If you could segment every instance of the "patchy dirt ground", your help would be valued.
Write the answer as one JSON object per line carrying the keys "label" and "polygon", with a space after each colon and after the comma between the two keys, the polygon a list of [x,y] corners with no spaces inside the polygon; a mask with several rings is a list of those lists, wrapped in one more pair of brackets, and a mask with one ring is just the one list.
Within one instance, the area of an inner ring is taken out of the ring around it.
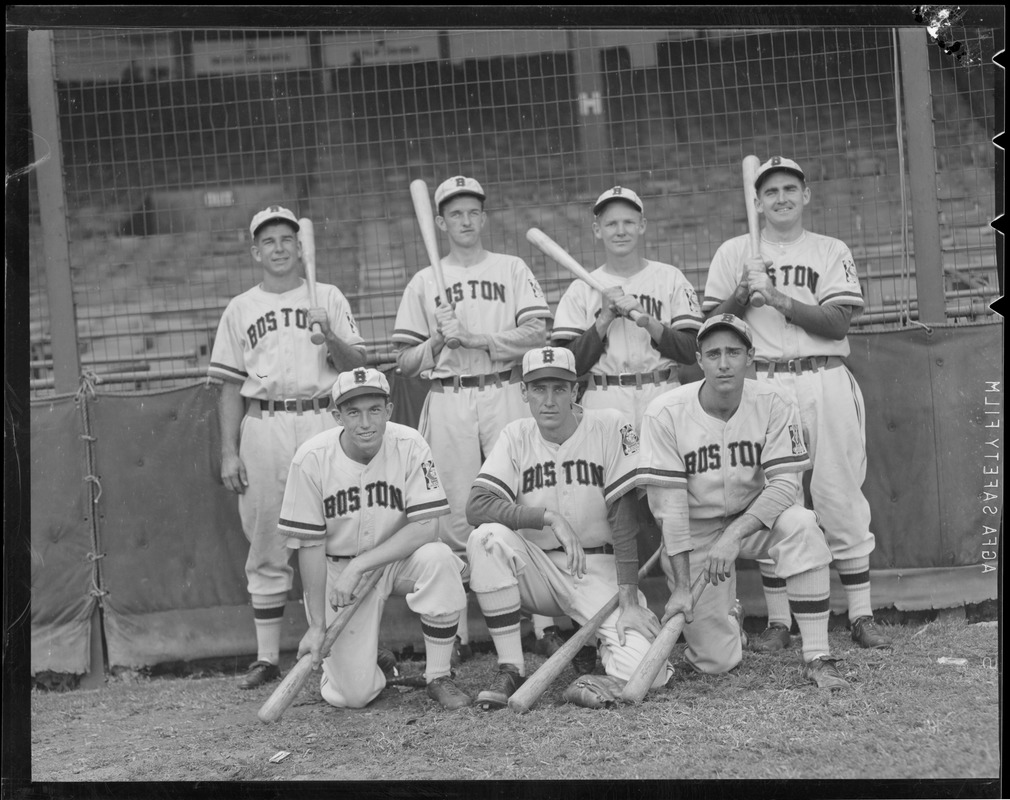
{"label": "patchy dirt ground", "polygon": [[[569,667],[530,714],[442,711],[421,690],[389,687],[366,709],[339,712],[322,701],[314,679],[279,722],[266,726],[255,715],[276,684],[250,691],[238,690],[235,675],[218,672],[178,677],[119,676],[97,690],[31,692],[32,778],[37,782],[230,781],[405,781],[524,779],[881,779],[995,779],[1000,769],[998,645],[995,623],[936,622],[888,627],[897,642],[894,654],[856,649],[843,629],[831,632],[832,650],[841,657],[852,691],[834,694],[818,691],[800,678],[798,646],[769,657],[747,653],[742,664],[727,676],[697,676],[651,694],[642,705],[594,712],[561,703],[560,694],[575,675]],[[494,671],[494,657],[485,650],[460,667],[457,683],[472,694],[480,690]],[[404,675],[420,675],[422,662],[401,663]],[[543,663],[539,656],[527,655],[530,669]],[[285,670],[294,662],[290,654],[281,663]]]}

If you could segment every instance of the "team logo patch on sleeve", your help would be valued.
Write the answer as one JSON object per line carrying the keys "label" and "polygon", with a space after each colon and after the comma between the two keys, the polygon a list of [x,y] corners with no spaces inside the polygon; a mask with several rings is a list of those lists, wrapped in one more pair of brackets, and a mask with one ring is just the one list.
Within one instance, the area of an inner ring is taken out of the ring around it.
{"label": "team logo patch on sleeve", "polygon": [[797,455],[806,453],[806,448],[798,425],[791,424],[788,426],[791,442],[792,454]]}
{"label": "team logo patch on sleeve", "polygon": [[622,443],[622,448],[624,455],[630,455],[639,452],[640,443],[639,438],[632,425],[625,425],[620,428]]}
{"label": "team logo patch on sleeve", "polygon": [[854,262],[851,258],[845,257],[842,262],[847,282],[851,284],[858,285],[858,279]]}
{"label": "team logo patch on sleeve", "polygon": [[701,313],[700,303],[699,305],[696,294],[692,287],[686,287],[685,292],[690,312],[692,313],[699,314]]}
{"label": "team logo patch on sleeve", "polygon": [[538,281],[534,278],[530,278],[528,281],[531,287],[534,297],[539,298],[543,298],[544,294],[542,289]]}
{"label": "team logo patch on sleeve", "polygon": [[434,462],[431,460],[425,460],[421,466],[424,477],[427,491],[439,488],[439,480]]}

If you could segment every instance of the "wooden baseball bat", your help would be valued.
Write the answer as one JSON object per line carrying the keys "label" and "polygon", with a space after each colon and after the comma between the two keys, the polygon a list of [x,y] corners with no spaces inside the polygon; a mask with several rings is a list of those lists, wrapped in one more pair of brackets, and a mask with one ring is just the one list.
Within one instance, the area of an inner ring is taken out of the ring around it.
{"label": "wooden baseball bat", "polygon": [[[296,663],[260,709],[258,713],[259,719],[265,723],[272,723],[278,720],[295,699],[307,681],[312,672],[312,655],[306,652]],[[347,625],[362,600],[374,587],[384,571],[380,568],[374,570],[365,577],[356,588],[355,600],[351,605],[340,608],[335,617],[326,630],[321,648],[322,659],[327,656],[337,638]]]}
{"label": "wooden baseball bat", "polygon": [[[602,622],[619,607],[619,594],[615,594],[598,612],[581,627],[551,656],[509,698],[508,707],[517,714],[527,713],[554,681],[564,670],[582,647],[586,645],[595,634]],[[663,544],[659,548],[639,570],[639,578],[644,578],[663,552]]]}
{"label": "wooden baseball bat", "polygon": [[[755,181],[760,165],[760,159],[754,155],[748,155],[742,161],[742,176],[745,207],[747,212],[748,228],[750,240],[751,256],[760,256],[760,231],[758,215],[756,204],[756,192]],[[760,293],[752,292],[750,296],[750,304],[757,309],[765,305],[765,299]]]}
{"label": "wooden baseball bat", "polygon": [[[317,307],[316,280],[316,252],[314,226],[311,220],[307,218],[302,218],[298,222],[299,226],[298,237],[302,247],[302,258],[309,294],[311,307]],[[313,323],[311,338],[312,343],[318,345],[325,343],[325,337],[318,323]]]}
{"label": "wooden baseball bat", "polygon": [[[682,632],[687,620],[683,613],[677,613],[666,622],[640,663],[622,690],[620,699],[633,704],[641,702],[651,687],[661,669],[668,659]],[[707,585],[704,573],[700,573],[693,582],[691,593],[692,608]]]}
{"label": "wooden baseball bat", "polygon": [[[529,229],[526,234],[527,240],[564,268],[602,294],[605,294],[606,287],[569,254],[566,250],[540,229],[534,227]],[[635,322],[643,314],[633,309],[628,316]]]}
{"label": "wooden baseball bat", "polygon": [[[431,264],[439,296],[444,302],[448,302],[446,288],[438,246],[434,215],[427,185],[424,180],[418,179],[411,182],[410,187],[410,192],[416,217],[428,258]],[[456,338],[447,339],[446,346],[454,350],[460,346],[460,341]]]}

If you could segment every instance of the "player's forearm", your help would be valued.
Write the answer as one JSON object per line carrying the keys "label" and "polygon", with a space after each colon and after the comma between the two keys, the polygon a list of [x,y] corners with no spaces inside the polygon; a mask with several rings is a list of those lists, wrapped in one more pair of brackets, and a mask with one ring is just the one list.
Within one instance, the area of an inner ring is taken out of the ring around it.
{"label": "player's forearm", "polygon": [[622,496],[608,506],[608,522],[612,534],[618,584],[637,586],[639,562],[637,543],[637,500],[633,491]]}
{"label": "player's forearm", "polygon": [[375,547],[356,556],[349,564],[361,575],[408,557],[423,545],[437,540],[438,527],[434,520],[428,519],[423,521],[409,522],[388,538]]}
{"label": "player's forearm", "polygon": [[[671,566],[672,584],[668,586],[671,592],[679,588],[683,589],[690,587],[691,583],[690,566],[690,557],[689,552],[683,552],[669,557]],[[670,583],[670,579],[668,579],[668,584]]]}
{"label": "player's forearm", "polygon": [[239,451],[239,445],[241,422],[245,412],[245,402],[240,392],[240,384],[225,381],[221,387],[218,402],[218,416],[222,439],[221,448],[223,457],[237,456]]}
{"label": "player's forearm", "polygon": [[402,375],[409,378],[418,377],[423,371],[433,369],[436,364],[438,356],[445,345],[445,341],[440,332],[436,331],[428,340],[418,345],[412,346],[398,345],[396,352],[397,365]]}
{"label": "player's forearm", "polygon": [[845,339],[849,329],[853,308],[849,306],[833,304],[823,306],[804,303],[778,293],[779,297],[769,303],[779,310],[789,322],[814,335],[833,340]]}
{"label": "player's forearm", "polygon": [[348,344],[331,332],[325,339],[330,361],[338,371],[347,371],[364,365],[367,360],[367,351],[363,344],[352,345]]}
{"label": "player's forearm", "polygon": [[325,609],[327,601],[327,566],[324,546],[319,545],[298,548],[298,561],[300,578],[302,583],[304,600],[307,620],[310,627],[325,628]]}
{"label": "player's forearm", "polygon": [[706,313],[706,318],[723,314],[732,314],[742,319],[744,315],[749,307],[749,299],[741,300],[735,293],[723,301],[711,311]]}
{"label": "player's forearm", "polygon": [[747,514],[751,515],[762,523],[763,527],[771,528],[779,516],[783,511],[796,503],[800,496],[801,478],[799,473],[780,473],[768,479],[764,488],[747,510]]}
{"label": "player's forearm", "polygon": [[561,344],[575,355],[576,373],[581,376],[589,372],[604,354],[605,350],[605,344],[596,326],[592,326],[582,334],[575,338]]}
{"label": "player's forearm", "polygon": [[657,344],[659,352],[663,357],[672,359],[680,364],[690,364],[695,363],[697,350],[697,339],[695,330],[677,330],[663,325],[662,335]]}
{"label": "player's forearm", "polygon": [[509,361],[519,359],[529,350],[537,347],[541,347],[547,344],[546,320],[540,318],[528,320],[516,328],[492,334],[480,334],[479,338],[482,345],[488,352],[492,361]]}
{"label": "player's forearm", "polygon": [[466,517],[469,524],[475,527],[487,523],[499,523],[512,530],[526,529],[542,530],[545,525],[545,509],[521,506],[511,502],[480,486],[474,486],[470,493],[466,508]]}

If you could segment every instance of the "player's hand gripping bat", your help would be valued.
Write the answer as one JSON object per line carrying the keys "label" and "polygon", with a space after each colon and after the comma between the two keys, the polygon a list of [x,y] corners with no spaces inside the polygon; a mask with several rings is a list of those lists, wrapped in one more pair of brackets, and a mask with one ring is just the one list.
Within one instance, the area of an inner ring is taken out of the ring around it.
{"label": "player's hand gripping bat", "polygon": [[[298,238],[302,247],[302,258],[310,300],[311,307],[318,307],[316,287],[316,252],[314,226],[311,220],[307,218],[301,218],[298,223],[299,227]],[[325,343],[325,337],[318,323],[313,323],[311,338],[312,343],[318,345]]]}
{"label": "player's hand gripping bat", "polygon": [[[427,185],[423,180],[418,179],[411,182],[410,187],[410,192],[415,213],[428,258],[431,264],[436,283],[437,290],[442,302],[448,302],[445,283],[439,251],[433,211]],[[460,346],[460,341],[457,337],[446,340],[446,346],[454,350]]]}
{"label": "player's hand gripping bat", "polygon": [[[583,646],[593,638],[602,622],[619,607],[619,595],[615,594],[587,623],[580,628],[517,689],[508,700],[508,706],[514,712],[520,714],[527,713],[554,681],[564,670]],[[639,570],[639,578],[643,578],[658,560],[664,550],[662,545]]]}
{"label": "player's hand gripping bat", "polygon": [[[755,181],[760,165],[760,159],[754,155],[748,155],[742,161],[742,177],[745,207],[747,212],[748,227],[751,256],[760,256],[760,231],[758,215],[756,204],[756,192]],[[750,296],[750,304],[757,309],[765,305],[765,299],[760,293],[752,292]]]}
{"label": "player's hand gripping bat", "polygon": [[[625,702],[638,703],[643,699],[655,680],[660,670],[666,663],[683,630],[687,620],[682,612],[673,616],[664,624],[656,638],[621,692],[620,699]],[[702,571],[694,580],[691,591],[691,601],[693,607],[709,582]]]}
{"label": "player's hand gripping bat", "polygon": [[[561,266],[602,294],[605,294],[606,287],[588,271],[563,248],[549,236],[541,230],[535,227],[528,230],[526,236],[528,241]],[[643,315],[639,311],[633,310],[628,314],[632,321],[636,321]]]}
{"label": "player's hand gripping bat", "polygon": [[[307,681],[312,672],[312,653],[305,653],[297,662],[259,710],[258,717],[264,724],[278,721],[297,696]],[[336,640],[348,623],[363,599],[373,588],[383,574],[383,569],[379,568],[372,571],[359,583],[353,604],[338,609],[335,617],[326,630],[321,648],[321,657],[325,659]]]}

